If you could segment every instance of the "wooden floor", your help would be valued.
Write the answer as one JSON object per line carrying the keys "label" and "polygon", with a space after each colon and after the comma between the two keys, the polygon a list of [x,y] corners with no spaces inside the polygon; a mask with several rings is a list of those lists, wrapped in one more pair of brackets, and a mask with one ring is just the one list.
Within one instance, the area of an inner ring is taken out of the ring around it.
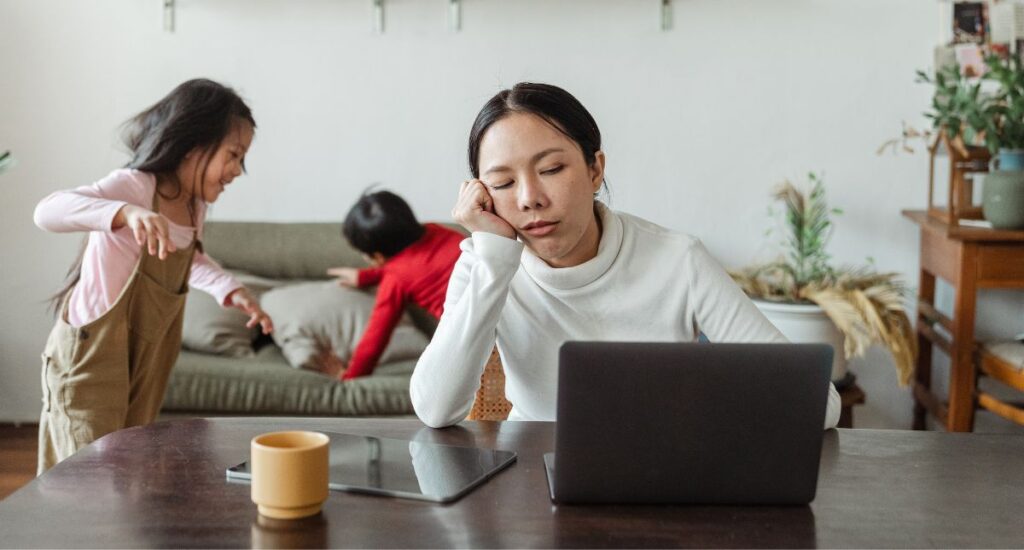
{"label": "wooden floor", "polygon": [[34,478],[36,469],[37,440],[38,426],[34,424],[22,424],[16,427],[10,424],[0,424],[0,501]]}

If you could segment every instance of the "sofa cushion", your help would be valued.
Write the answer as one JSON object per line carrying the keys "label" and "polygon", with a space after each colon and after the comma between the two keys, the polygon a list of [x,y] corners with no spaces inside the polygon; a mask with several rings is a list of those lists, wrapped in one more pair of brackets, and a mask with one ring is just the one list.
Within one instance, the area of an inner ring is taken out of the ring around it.
{"label": "sofa cushion", "polygon": [[256,328],[246,328],[248,316],[236,308],[226,308],[219,305],[213,297],[201,291],[191,288],[186,298],[182,338],[182,348],[190,350],[239,358],[251,357],[253,354],[252,343],[256,336]]}
{"label": "sofa cushion", "polygon": [[326,269],[336,266],[366,267],[366,263],[361,254],[346,243],[342,235],[340,223],[279,223],[257,222],[211,222],[204,225],[204,250],[226,268],[244,271],[274,279],[307,279],[326,278]]}
{"label": "sofa cushion", "polygon": [[[366,328],[375,300],[373,295],[365,291],[341,287],[333,281],[316,281],[289,285],[272,289],[262,296],[261,304],[274,321],[274,341],[282,348],[284,356],[292,366],[327,372],[337,359],[347,363]],[[427,338],[412,324],[408,314],[404,314],[391,336],[390,341],[379,360],[380,364],[418,358],[428,343]]]}
{"label": "sofa cushion", "polygon": [[409,393],[409,378],[415,365],[415,360],[382,365],[370,376],[342,382],[311,372],[294,369],[288,365],[277,346],[267,345],[258,350],[252,358],[243,360],[182,350],[166,392],[163,410],[175,412],[201,412],[215,414],[247,414],[361,416],[413,414]]}
{"label": "sofa cushion", "polygon": [[[259,333],[259,327],[247,328],[248,315],[234,307],[222,307],[210,294],[191,288],[186,297],[182,339],[182,347],[189,350],[240,358],[252,357],[254,353],[252,345]],[[283,283],[245,273],[232,273],[257,299],[266,291]]]}
{"label": "sofa cushion", "polygon": [[[337,266],[366,267],[366,263],[361,254],[347,243],[342,236],[340,223],[292,223],[211,221],[204,224],[203,244],[205,252],[227,269],[238,270],[273,279],[294,279],[305,280],[327,278],[326,269]],[[466,234],[465,230],[455,224],[443,223],[448,227]]]}

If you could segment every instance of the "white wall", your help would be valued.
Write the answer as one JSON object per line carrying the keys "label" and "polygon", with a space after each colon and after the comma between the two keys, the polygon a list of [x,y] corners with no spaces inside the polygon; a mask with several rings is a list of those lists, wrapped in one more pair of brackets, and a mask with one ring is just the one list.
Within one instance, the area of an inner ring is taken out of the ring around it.
{"label": "white wall", "polygon": [[[914,69],[928,67],[937,33],[935,0],[676,0],[674,30],[658,31],[658,0],[464,0],[463,31],[447,32],[445,0],[387,0],[387,32],[372,34],[370,0],[178,0],[178,31],[162,32],[159,0],[0,0],[0,147],[14,150],[20,165],[0,178],[0,301],[0,420],[32,420],[39,412],[39,354],[51,323],[41,301],[58,285],[79,244],[76,236],[46,234],[31,225],[34,203],[51,190],[95,181],[126,160],[117,143],[116,125],[189,77],[208,76],[237,87],[252,105],[260,128],[248,160],[250,174],[234,185],[212,212],[212,219],[269,220],[339,220],[364,186],[379,181],[407,197],[423,219],[447,219],[459,182],[466,176],[465,139],[476,110],[496,91],[523,79],[556,83],[572,91],[592,112],[603,129],[614,207],[699,236],[726,265],[736,266],[764,256],[767,194],[780,178],[800,178],[809,170],[825,171],[832,203],[847,211],[838,221],[832,252],[840,262],[859,262],[871,255],[882,268],[905,272],[916,285],[917,232],[898,210],[925,205],[925,156],[875,157],[877,145],[898,132],[901,119],[920,123],[931,92],[913,81]],[[857,412],[858,426],[908,427],[911,403],[883,352],[853,363],[869,398]],[[979,317],[997,332],[1023,331],[1020,299],[1004,293]]]}

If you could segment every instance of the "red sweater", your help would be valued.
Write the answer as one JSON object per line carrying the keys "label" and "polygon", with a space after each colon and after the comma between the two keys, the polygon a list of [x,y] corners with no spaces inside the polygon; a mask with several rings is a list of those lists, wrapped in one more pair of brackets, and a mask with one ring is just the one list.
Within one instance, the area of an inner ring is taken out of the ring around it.
{"label": "red sweater", "polygon": [[406,304],[411,301],[439,319],[442,313],[449,279],[461,252],[459,245],[465,237],[457,232],[435,224],[425,224],[425,233],[421,238],[389,259],[379,268],[367,268],[359,271],[358,286],[367,286],[379,283],[374,307],[366,329],[357,346],[342,379],[346,380],[371,374],[388,343],[395,327],[400,319]]}

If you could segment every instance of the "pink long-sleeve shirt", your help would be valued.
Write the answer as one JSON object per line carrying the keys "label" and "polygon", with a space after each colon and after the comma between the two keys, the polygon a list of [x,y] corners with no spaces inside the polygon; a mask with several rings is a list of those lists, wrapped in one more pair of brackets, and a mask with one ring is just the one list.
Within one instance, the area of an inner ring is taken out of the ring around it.
{"label": "pink long-sleeve shirt", "polygon": [[[68,303],[68,322],[73,326],[82,326],[98,318],[111,308],[133,272],[142,252],[129,227],[111,230],[113,219],[122,207],[129,204],[151,209],[156,188],[156,178],[152,174],[130,169],[119,169],[93,184],[54,193],[41,200],[34,211],[34,222],[42,229],[53,232],[90,232],[84,254],[80,280],[73,290]],[[194,256],[189,281],[190,286],[210,294],[221,304],[225,306],[228,295],[243,286],[209,257],[197,250]],[[188,247],[197,233],[201,240],[207,204],[201,202],[196,213],[197,227],[193,228],[169,222],[171,240],[178,249]]]}

